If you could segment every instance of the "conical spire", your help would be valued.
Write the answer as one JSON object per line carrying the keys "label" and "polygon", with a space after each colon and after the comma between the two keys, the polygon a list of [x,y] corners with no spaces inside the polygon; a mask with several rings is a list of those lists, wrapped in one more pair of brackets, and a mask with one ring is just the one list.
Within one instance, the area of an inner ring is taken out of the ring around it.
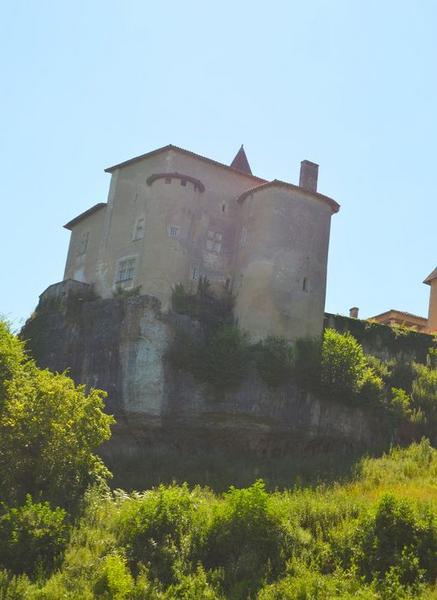
{"label": "conical spire", "polygon": [[252,175],[252,173],[245,151],[242,144],[241,147],[234,158],[230,166],[233,168],[245,173]]}

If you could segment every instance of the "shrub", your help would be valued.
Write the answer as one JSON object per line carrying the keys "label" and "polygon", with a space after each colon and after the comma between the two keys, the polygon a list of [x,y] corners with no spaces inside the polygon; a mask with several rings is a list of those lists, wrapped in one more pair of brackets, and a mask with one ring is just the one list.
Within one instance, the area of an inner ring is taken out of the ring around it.
{"label": "shrub", "polygon": [[246,489],[231,488],[224,496],[223,501],[217,508],[207,541],[205,564],[208,568],[224,568],[224,586],[227,597],[238,598],[252,597],[263,582],[279,576],[283,571],[295,538],[290,527],[286,528],[272,509],[268,494],[262,481],[258,481]]}
{"label": "shrub", "polygon": [[199,370],[199,375],[203,381],[210,384],[216,388],[225,390],[237,387],[241,382],[246,372],[248,364],[248,343],[246,334],[242,332],[235,326],[226,325],[220,328],[208,339],[202,360],[202,364]]}
{"label": "shrub", "polygon": [[219,295],[215,295],[210,289],[210,283],[206,277],[200,277],[198,283],[196,293],[191,293],[185,290],[183,284],[179,283],[172,289],[172,308],[174,312],[188,315],[194,319],[198,320],[210,331],[224,325],[231,325],[233,322],[232,312],[234,303],[234,298],[227,288],[223,288]]}
{"label": "shrub", "polygon": [[434,581],[437,576],[437,525],[435,517],[431,512],[427,511],[420,517],[411,502],[405,499],[398,499],[390,494],[385,494],[378,503],[374,512],[367,515],[362,519],[354,536],[352,560],[361,575],[368,581],[375,579],[382,579],[391,569],[395,569],[400,583],[404,585],[413,585],[419,583],[423,577],[429,581]]}
{"label": "shrub", "polygon": [[201,499],[197,491],[190,492],[187,485],[179,486],[174,485],[167,487],[162,485],[155,489],[146,493],[142,497],[125,501],[122,505],[116,527],[119,541],[125,547],[129,563],[134,570],[139,571],[142,564],[148,568],[151,576],[166,584],[175,583],[174,568],[177,562],[186,566],[197,549],[202,533],[201,511],[199,512]]}
{"label": "shrub", "polygon": [[0,600],[26,600],[31,597],[30,594],[32,585],[27,576],[25,575],[14,576],[5,569],[0,569]]}
{"label": "shrub", "polygon": [[0,565],[16,574],[25,573],[30,576],[42,570],[46,572],[52,569],[61,555],[67,541],[68,529],[66,523],[66,512],[60,508],[52,509],[48,503],[33,503],[31,497],[27,497],[24,505],[14,508],[3,506],[4,513],[0,518]]}
{"label": "shrub", "polygon": [[260,342],[254,346],[253,351],[255,358],[255,365],[262,379],[271,387],[276,387],[287,382],[291,378],[293,364],[292,360],[293,356],[290,344],[283,338],[271,336]]}
{"label": "shrub", "polygon": [[322,347],[320,339],[303,338],[296,341],[294,346],[293,372],[297,382],[302,387],[311,391],[320,391]]}
{"label": "shrub", "polygon": [[411,396],[413,408],[418,409],[424,414],[427,422],[429,432],[435,436],[437,428],[437,369],[423,365],[415,364],[416,377],[413,383]]}
{"label": "shrub", "polygon": [[97,598],[112,600],[124,600],[131,597],[134,589],[134,580],[126,564],[126,561],[119,556],[115,555],[107,555],[103,560],[99,570],[98,576],[94,586],[94,592]]}
{"label": "shrub", "polygon": [[323,394],[329,398],[341,400],[350,400],[357,396],[360,388],[360,383],[366,369],[366,361],[362,348],[352,335],[348,333],[341,334],[331,329],[326,329],[324,335],[322,347],[321,380],[323,388]]}

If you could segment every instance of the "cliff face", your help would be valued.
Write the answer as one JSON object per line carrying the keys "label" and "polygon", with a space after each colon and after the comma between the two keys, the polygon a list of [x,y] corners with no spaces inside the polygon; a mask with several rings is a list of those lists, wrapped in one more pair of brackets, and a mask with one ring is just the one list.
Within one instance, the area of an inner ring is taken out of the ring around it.
{"label": "cliff face", "polygon": [[321,401],[291,384],[271,390],[254,373],[249,375],[237,390],[220,394],[197,382],[186,372],[173,369],[164,356],[177,327],[197,329],[197,323],[184,316],[161,314],[156,299],[146,296],[134,296],[128,298],[66,302],[64,306],[49,306],[37,313],[26,325],[22,334],[39,365],[55,371],[67,370],[76,382],[108,391],[107,408],[118,419],[112,440],[105,450],[108,457],[134,456],[157,446],[184,451],[224,448],[233,452],[252,451],[258,455],[277,456],[300,450],[323,451],[333,445],[344,448],[373,447],[382,439],[377,420],[360,410]]}

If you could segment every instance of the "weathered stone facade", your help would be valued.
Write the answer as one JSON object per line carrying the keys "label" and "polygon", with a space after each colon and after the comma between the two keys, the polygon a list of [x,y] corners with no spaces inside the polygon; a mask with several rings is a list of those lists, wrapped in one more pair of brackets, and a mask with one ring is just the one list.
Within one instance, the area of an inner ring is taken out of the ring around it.
{"label": "weathered stone facade", "polygon": [[255,339],[271,334],[284,336],[291,340],[301,337],[319,335],[322,329],[325,298],[327,262],[331,216],[340,208],[335,201],[317,192],[317,165],[303,160],[300,186],[277,181],[268,182],[252,175],[242,148],[230,167],[173,146],[168,146],[107,169],[112,178],[107,203],[97,205],[65,225],[72,232],[64,279],[92,284],[97,294],[103,298],[111,298],[117,286],[126,289],[141,286],[141,293],[159,298],[165,312],[169,307],[172,287],[181,282],[189,290],[196,286],[200,276],[206,277],[216,289],[230,288],[236,297],[235,315],[241,324]]}
{"label": "weathered stone facade", "polygon": [[174,438],[190,440],[205,431],[219,444],[244,447],[259,452],[284,452],[326,439],[353,445],[371,445],[377,435],[377,426],[360,410],[334,404],[326,404],[291,383],[279,388],[269,388],[252,371],[237,389],[219,394],[194,380],[188,373],[174,369],[164,358],[177,327],[195,328],[197,323],[182,315],[162,314],[157,300],[147,296],[135,296],[130,298],[94,300],[58,306],[39,313],[24,327],[23,334],[39,365],[58,372],[67,369],[76,382],[108,391],[107,410],[116,415],[118,424],[112,443],[117,452],[136,452],[153,432],[174,432]]}

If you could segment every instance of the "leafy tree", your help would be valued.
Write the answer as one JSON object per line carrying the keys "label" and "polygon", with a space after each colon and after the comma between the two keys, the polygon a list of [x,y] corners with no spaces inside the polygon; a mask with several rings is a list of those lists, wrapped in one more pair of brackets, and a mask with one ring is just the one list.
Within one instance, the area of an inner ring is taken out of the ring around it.
{"label": "leafy tree", "polygon": [[377,404],[382,402],[384,395],[384,385],[381,378],[368,363],[362,347],[350,333],[342,334],[332,329],[327,329],[324,333],[322,348],[321,377],[322,393],[327,398],[359,404]]}
{"label": "leafy tree", "polygon": [[53,504],[71,508],[75,506],[88,485],[109,476],[109,472],[94,452],[99,445],[110,437],[110,426],[115,420],[103,412],[105,392],[97,390],[86,391],[84,386],[75,386],[74,382],[64,374],[55,374],[38,368],[25,354],[23,345],[11,333],[3,323],[0,327],[0,392],[1,396],[0,415],[0,499],[12,503],[22,503],[27,493],[37,500],[48,500]]}

